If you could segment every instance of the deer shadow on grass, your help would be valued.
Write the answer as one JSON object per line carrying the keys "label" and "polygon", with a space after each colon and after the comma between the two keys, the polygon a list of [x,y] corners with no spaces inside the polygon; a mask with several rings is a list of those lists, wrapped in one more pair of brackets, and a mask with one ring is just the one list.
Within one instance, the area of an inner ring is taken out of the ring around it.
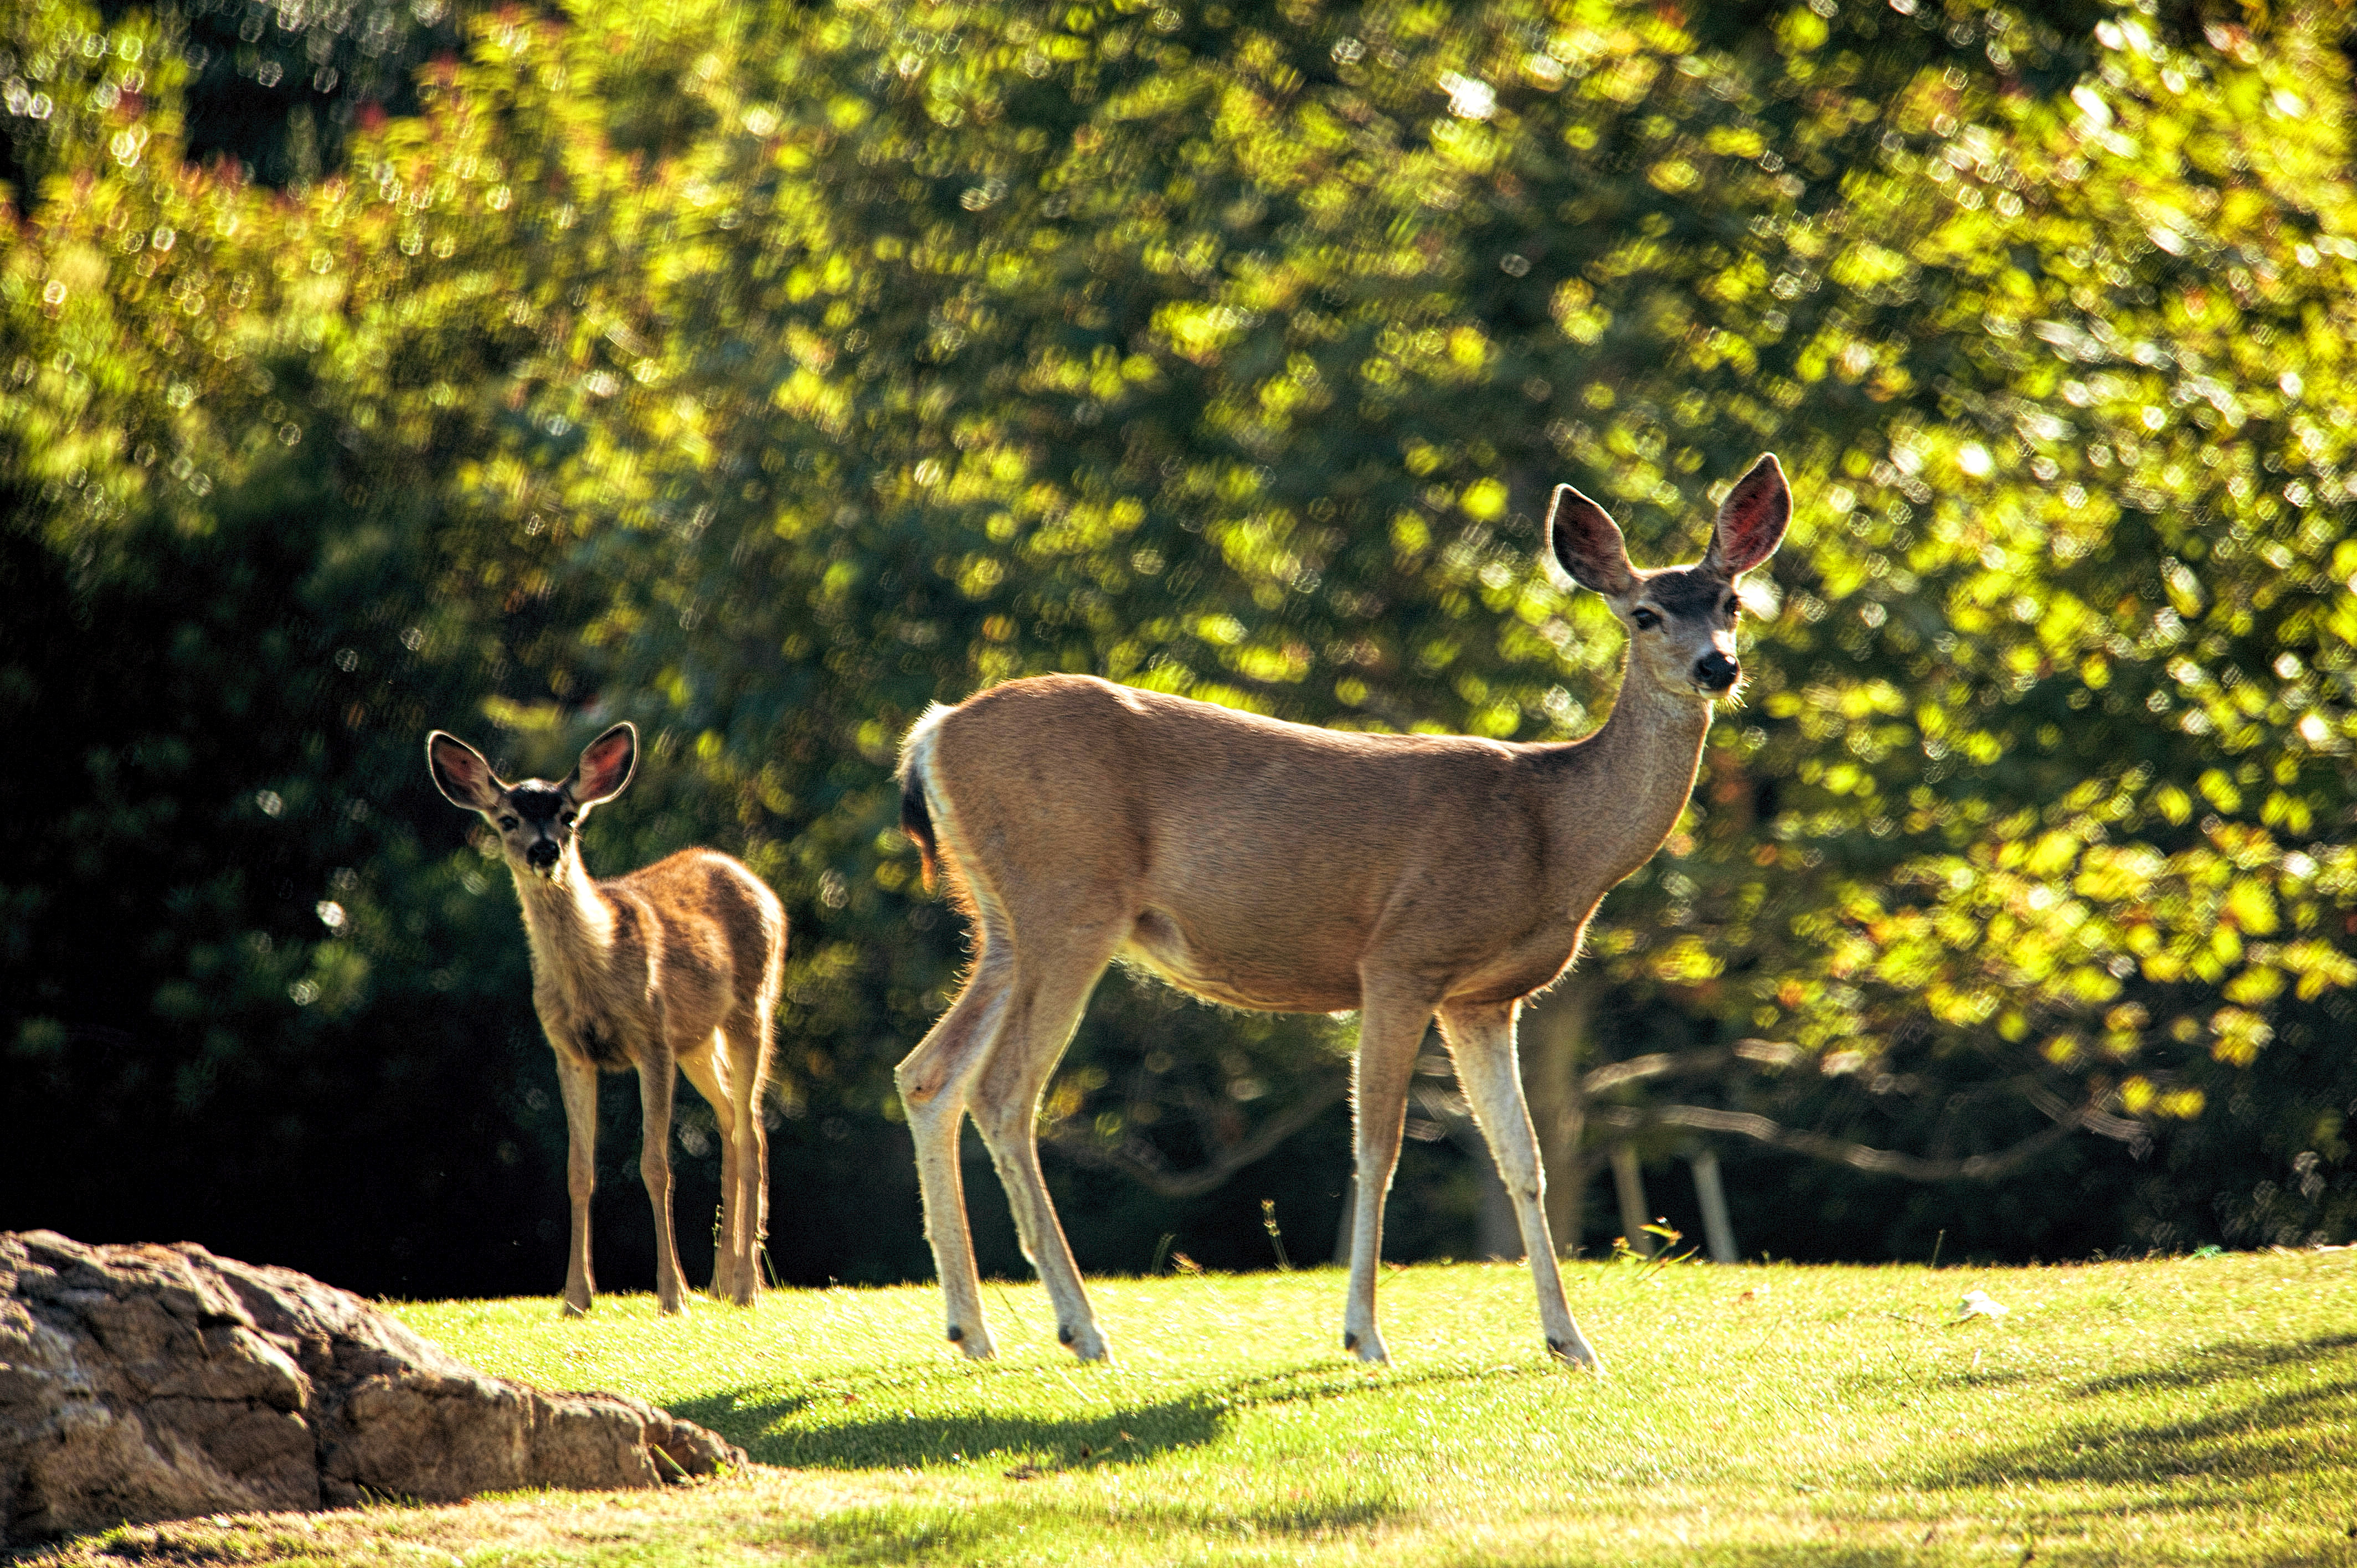
{"label": "deer shadow on grass", "polygon": [[1214,1440],[1228,1412],[1210,1400],[1193,1397],[1132,1405],[1102,1414],[1042,1416],[982,1407],[923,1412],[895,1411],[863,1415],[859,1405],[845,1399],[843,1414],[812,1419],[827,1402],[823,1396],[777,1396],[772,1390],[752,1390],[671,1405],[671,1411],[737,1442],[756,1462],[802,1468],[883,1469],[963,1463],[999,1462],[1026,1476],[1057,1470],[1130,1463],[1177,1449],[1202,1446]]}
{"label": "deer shadow on grass", "polygon": [[[1172,1544],[1191,1538],[1267,1552],[1272,1540],[1329,1539],[1335,1533],[1376,1527],[1402,1511],[1385,1482],[1329,1474],[1308,1479],[1285,1495],[1252,1497],[1213,1492],[1146,1498],[1122,1506],[1117,1521],[1108,1527],[1105,1503],[1036,1492],[996,1502],[959,1501],[925,1505],[850,1509],[813,1520],[780,1520],[764,1534],[811,1553],[823,1563],[872,1563],[994,1561],[1014,1547],[1013,1560],[1022,1562],[1027,1532],[1047,1523],[1108,1530],[1108,1539],[1150,1539],[1176,1559],[1191,1555]],[[1290,1547],[1279,1547],[1275,1556],[1290,1556]]]}
{"label": "deer shadow on grass", "polygon": [[1296,1488],[1295,1495],[1254,1499],[1209,1496],[1146,1498],[1121,1508],[1117,1520],[1107,1525],[1105,1504],[1031,1492],[1006,1501],[914,1503],[883,1508],[853,1508],[807,1520],[780,1517],[761,1521],[739,1539],[743,1546],[788,1546],[821,1563],[853,1564],[1025,1560],[1040,1547],[1040,1526],[1104,1530],[1110,1541],[1150,1540],[1173,1559],[1196,1555],[1175,1544],[1192,1537],[1207,1544],[1255,1547],[1280,1559],[1291,1555],[1290,1541],[1329,1539],[1337,1533],[1371,1528],[1401,1512],[1386,1487],[1344,1477]]}
{"label": "deer shadow on grass", "polygon": [[1252,1410],[1389,1392],[1409,1386],[1494,1381],[1502,1377],[1556,1375],[1549,1369],[1437,1370],[1374,1376],[1355,1366],[1309,1363],[1198,1387],[1171,1399],[1106,1405],[1093,1412],[1045,1415],[997,1407],[1017,1403],[1033,1391],[1032,1379],[976,1378],[967,1388],[965,1407],[919,1412],[895,1409],[868,1413],[866,1405],[887,1402],[920,1380],[913,1375],[829,1380],[796,1388],[755,1387],[673,1404],[667,1408],[739,1444],[756,1462],[806,1468],[884,1469],[948,1463],[1005,1464],[1010,1479],[1136,1462],[1213,1443],[1234,1417]]}
{"label": "deer shadow on grass", "polygon": [[2161,1367],[2139,1369],[2093,1380],[2074,1391],[2081,1397],[2093,1397],[2110,1392],[2200,1387],[2238,1378],[2252,1377],[2277,1366],[2312,1364],[2357,1349],[2357,1332],[2273,1344],[2228,1341],[2195,1348],[2183,1361]]}
{"label": "deer shadow on grass", "polygon": [[[2138,1422],[2121,1410],[2078,1420],[2027,1442],[1990,1446],[1925,1475],[1929,1486],[1977,1487],[2010,1482],[2133,1484],[2196,1478],[2212,1489],[2219,1507],[2230,1505],[2237,1483],[2314,1476],[2319,1469],[2357,1471],[2357,1459],[2345,1444],[2325,1441],[2357,1401],[2357,1333],[2267,1344],[2229,1341],[2194,1348],[2170,1362],[2096,1378],[2063,1392],[2071,1400],[2201,1390],[2207,1395],[2197,1411]],[[2293,1389],[2256,1384],[2270,1370],[2295,1364],[2324,1374]]]}

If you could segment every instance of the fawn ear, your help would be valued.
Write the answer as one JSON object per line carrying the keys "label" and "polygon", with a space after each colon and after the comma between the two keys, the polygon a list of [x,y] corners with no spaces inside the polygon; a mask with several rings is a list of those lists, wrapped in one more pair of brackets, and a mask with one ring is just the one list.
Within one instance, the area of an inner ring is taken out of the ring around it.
{"label": "fawn ear", "polygon": [[619,796],[634,774],[637,740],[635,726],[626,721],[608,729],[586,747],[575,770],[562,788],[583,810]]}
{"label": "fawn ear", "polygon": [[484,811],[493,808],[503,788],[485,758],[470,746],[447,733],[436,730],[427,736],[426,751],[430,772],[441,792],[455,805],[470,811]]}
{"label": "fawn ear", "polygon": [[1579,585],[1610,597],[1623,597],[1635,589],[1638,581],[1627,556],[1624,539],[1617,525],[1599,505],[1566,483],[1555,487],[1550,508],[1546,532],[1558,564]]}
{"label": "fawn ear", "polygon": [[1773,454],[1763,454],[1730,491],[1719,511],[1711,545],[1704,564],[1729,580],[1760,564],[1776,551],[1786,531],[1792,512],[1791,495],[1781,467]]}

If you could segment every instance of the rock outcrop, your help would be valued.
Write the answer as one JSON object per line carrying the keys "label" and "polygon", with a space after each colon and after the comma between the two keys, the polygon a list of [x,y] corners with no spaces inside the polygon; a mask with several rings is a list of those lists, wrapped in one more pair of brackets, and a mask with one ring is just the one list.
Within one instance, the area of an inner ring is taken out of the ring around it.
{"label": "rock outcrop", "polygon": [[479,1373],[357,1296],[290,1270],[219,1259],[197,1244],[88,1246],[48,1231],[0,1233],[0,1548],[118,1524],[248,1509],[312,1509],[378,1496],[449,1502],[491,1489],[645,1487],[744,1463],[742,1453],[705,1430],[631,1398],[608,1393],[551,1393]]}

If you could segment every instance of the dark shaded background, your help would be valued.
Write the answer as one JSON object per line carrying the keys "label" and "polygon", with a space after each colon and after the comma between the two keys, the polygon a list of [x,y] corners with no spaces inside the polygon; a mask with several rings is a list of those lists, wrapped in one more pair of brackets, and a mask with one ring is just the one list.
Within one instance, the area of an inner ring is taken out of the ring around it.
{"label": "dark shaded background", "polygon": [[[0,725],[10,749],[0,777],[0,1228],[53,1227],[87,1241],[193,1239],[226,1254],[292,1265],[367,1293],[414,1296],[548,1293],[563,1275],[563,1119],[531,1009],[523,939],[498,864],[455,854],[469,825],[432,790],[418,752],[427,727],[461,727],[490,700],[563,710],[483,742],[508,773],[561,772],[579,726],[638,710],[584,632],[608,592],[595,575],[557,572],[533,590],[457,599],[450,585],[494,547],[532,566],[538,542],[485,545],[383,465],[289,356],[264,368],[274,426],[302,436],[223,489],[201,533],[166,515],[124,521],[101,552],[78,550],[41,525],[56,498],[26,482],[0,499]],[[2003,1186],[1913,1186],[1744,1145],[1720,1149],[1743,1250],[1803,1260],[2061,1257],[2308,1235],[2333,1172],[2288,1166],[2299,1114],[2357,1102],[2349,1006],[2331,995],[2281,1005],[2264,1080],[2218,1076],[2210,1116],[2160,1132],[2149,1148],[2082,1138]],[[782,865],[796,922],[797,997],[782,1030],[783,1088],[772,1112],[772,1266],[785,1283],[924,1278],[914,1169],[883,1080],[959,959],[954,918],[920,897],[842,910],[815,859]],[[188,5],[167,13],[186,69],[186,157],[230,160],[260,183],[294,188],[339,170],[350,128],[417,111],[417,71],[462,49],[461,15],[425,5],[320,12],[293,29],[258,6]],[[1177,1250],[1214,1269],[1268,1266],[1267,1200],[1296,1262],[1330,1255],[1348,1162],[1347,1113],[1339,1106],[1211,1194],[1179,1201],[1050,1154],[1050,1181],[1084,1268],[1141,1272]],[[1200,1067],[1211,1099],[1266,1079],[1255,1113],[1336,1068],[1318,1021],[1270,1023],[1179,1003],[1116,973],[1102,988],[1072,1060],[1116,1085],[1157,1050]],[[587,843],[592,868],[611,873],[694,841],[755,854],[765,819],[690,765],[694,726],[659,727],[633,794],[599,815]],[[1461,1143],[1427,1125],[1405,1150],[1386,1237],[1394,1258],[1469,1257],[1478,1249],[1480,1168]],[[631,1085],[606,1083],[596,1247],[601,1285],[644,1288],[653,1269]],[[1713,1039],[1718,1026],[1659,989],[1620,998],[1598,1019],[1593,1048],[1605,1059]],[[705,1272],[718,1166],[703,1108],[683,1104],[678,1212],[691,1273]],[[977,1158],[967,1181],[985,1273],[1023,1273],[995,1178]],[[59,124],[13,121],[1,173],[24,199],[63,164]],[[1937,1110],[1866,1118],[1835,1090],[1790,1109],[1891,1144],[1941,1133]],[[613,118],[651,156],[676,140],[658,57]],[[1693,1237],[1700,1219],[1674,1141],[1647,1145],[1654,1210]],[[800,751],[792,788],[827,802],[856,796],[875,771]],[[1710,7],[1714,45],[1758,49],[1781,9]],[[1975,50],[1892,23],[1870,47],[1986,69]],[[2087,64],[2073,41],[2023,70],[2024,91],[2054,91]],[[1578,1244],[1607,1250],[1620,1229],[1607,1184],[1595,1184]],[[2106,9],[2045,7],[2056,38],[2077,40]],[[2154,24],[2198,38],[2207,13],[2176,6]],[[413,456],[429,469],[464,456],[457,432]],[[1520,511],[1498,547],[1525,557],[1536,535]],[[1217,48],[1219,28],[1189,11],[1180,40]],[[371,944],[337,950],[327,907]],[[1182,1131],[1166,1141],[1179,1164],[1207,1153]],[[822,657],[776,682],[786,704]],[[876,550],[885,581],[920,566]],[[1985,1128],[1993,1144],[2037,1125]],[[880,843],[888,806],[862,829]]]}

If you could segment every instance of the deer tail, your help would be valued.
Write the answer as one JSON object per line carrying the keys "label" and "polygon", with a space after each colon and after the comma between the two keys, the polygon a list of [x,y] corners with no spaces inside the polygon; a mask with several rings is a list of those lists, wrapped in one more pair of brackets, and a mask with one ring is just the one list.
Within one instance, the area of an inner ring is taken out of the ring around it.
{"label": "deer tail", "polygon": [[924,886],[929,892],[935,889],[939,877],[940,863],[938,835],[926,793],[926,780],[939,722],[953,710],[937,703],[917,722],[905,740],[898,773],[902,788],[899,825],[920,851]]}
{"label": "deer tail", "polygon": [[902,830],[917,844],[921,857],[923,882],[928,892],[933,890],[937,883],[938,865],[935,832],[920,780],[912,772],[903,782],[899,821]]}

